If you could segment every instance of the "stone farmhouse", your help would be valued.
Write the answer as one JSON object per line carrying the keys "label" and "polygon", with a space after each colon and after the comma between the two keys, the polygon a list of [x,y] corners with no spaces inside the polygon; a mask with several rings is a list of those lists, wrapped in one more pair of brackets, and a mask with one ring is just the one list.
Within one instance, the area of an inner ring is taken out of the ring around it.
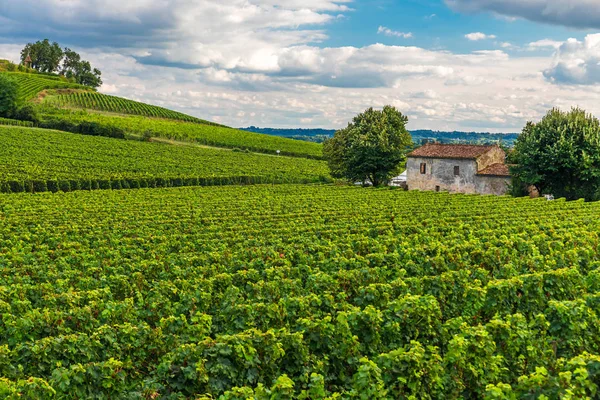
{"label": "stone farmhouse", "polygon": [[447,191],[454,193],[472,193],[502,195],[507,193],[511,179],[508,166],[505,162],[506,153],[497,145],[461,145],[429,143],[408,154],[407,163],[407,185],[409,190]]}

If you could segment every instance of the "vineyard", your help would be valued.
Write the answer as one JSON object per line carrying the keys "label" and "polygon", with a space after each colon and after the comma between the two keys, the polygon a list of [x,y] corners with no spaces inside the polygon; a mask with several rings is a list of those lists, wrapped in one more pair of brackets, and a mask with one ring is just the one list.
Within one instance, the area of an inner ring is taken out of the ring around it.
{"label": "vineyard", "polygon": [[81,135],[49,130],[0,126],[0,192],[32,192],[151,187],[271,183],[310,183],[327,182],[331,180],[324,162],[299,158],[281,157],[190,146],[175,146],[164,144],[121,140]]}
{"label": "vineyard", "polygon": [[[322,159],[322,146],[318,144],[233,129],[163,108],[112,96],[100,94],[73,83],[67,82],[57,76],[53,76],[19,73],[8,73],[19,83],[19,101],[31,100],[44,91],[43,101],[36,106],[43,120],[52,127],[58,127],[63,120],[71,124],[94,123],[119,129],[129,134],[140,137],[148,136],[215,147],[221,147],[270,154],[276,154],[314,159]],[[11,125],[28,126],[31,124],[20,124],[3,119],[0,125]],[[86,112],[90,110],[98,112]]]}
{"label": "vineyard", "polygon": [[33,122],[28,121],[24,121],[0,117],[0,125],[11,126],[32,127],[34,126]]}
{"label": "vineyard", "polygon": [[270,154],[276,154],[278,150],[283,155],[317,159],[322,159],[322,145],[320,144],[243,131],[226,127],[178,121],[172,121],[161,119],[153,119],[132,115],[128,116],[108,115],[87,112],[80,110],[63,110],[50,107],[44,102],[45,106],[40,109],[44,119],[51,120],[66,120],[72,123],[91,122],[115,127],[139,136],[146,135],[179,141],[192,142],[208,146],[232,148]]}
{"label": "vineyard", "polygon": [[0,195],[0,314],[0,395],[25,398],[318,399],[574,399],[597,398],[600,379],[600,217],[600,203],[568,202],[325,186],[257,186]]}
{"label": "vineyard", "polygon": [[66,81],[54,76],[20,73],[5,73],[18,82],[19,87],[18,96],[20,101],[22,102],[30,100],[36,97],[41,91],[49,89],[80,89],[85,88],[84,86]]}
{"label": "vineyard", "polygon": [[175,111],[122,98],[88,91],[71,92],[65,93],[58,92],[58,93],[45,97],[44,101],[55,106],[63,108],[80,108],[108,112],[137,115],[148,117],[177,120],[212,125],[217,125],[210,122],[186,115]]}

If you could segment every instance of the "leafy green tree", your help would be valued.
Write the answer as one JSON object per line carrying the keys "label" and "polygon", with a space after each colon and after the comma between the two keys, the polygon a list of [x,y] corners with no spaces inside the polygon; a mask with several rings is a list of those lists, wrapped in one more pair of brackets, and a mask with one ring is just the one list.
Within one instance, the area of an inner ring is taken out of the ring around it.
{"label": "leafy green tree", "polygon": [[62,63],[61,74],[69,78],[75,75],[76,71],[78,67],[81,62],[81,57],[78,53],[74,51],[69,48],[64,48],[64,57]]}
{"label": "leafy green tree", "polygon": [[63,56],[63,51],[57,42],[50,43],[48,39],[44,39],[43,41],[39,41],[35,43],[28,43],[21,52],[21,63],[25,63],[28,55],[32,60],[31,67],[39,72],[50,73],[56,72],[58,69]]}
{"label": "leafy green tree", "polygon": [[564,197],[568,199],[584,198],[588,200],[595,200],[600,199],[600,123],[595,117],[578,108],[574,108],[569,112],[563,112],[558,109],[553,109],[538,123],[528,122],[516,142],[514,151],[510,158],[517,165],[510,168],[515,180],[523,184],[535,186],[540,193],[551,193],[556,197]]}
{"label": "leafy green tree", "polygon": [[88,61],[82,61],[78,66],[76,70],[75,77],[76,82],[83,85],[92,87],[96,88],[102,85],[101,75],[101,71],[96,68],[93,69]]}
{"label": "leafy green tree", "polygon": [[355,117],[347,127],[336,132],[333,138],[328,140],[324,144],[324,155],[330,167],[332,176],[349,180],[364,182],[368,180],[375,186],[387,183],[392,176],[397,172],[400,165],[406,158],[407,149],[412,145],[412,139],[410,134],[406,129],[408,118],[391,106],[385,106],[381,111],[370,108]]}
{"label": "leafy green tree", "polygon": [[14,112],[17,107],[18,86],[16,81],[7,75],[5,74],[0,74],[0,116],[4,117],[8,117]]}
{"label": "leafy green tree", "polygon": [[62,65],[61,74],[70,79],[74,79],[76,83],[92,87],[99,87],[102,83],[100,70],[96,68],[92,68],[91,64],[88,61],[82,60],[80,55],[76,52],[68,48],[64,48],[64,57]]}
{"label": "leafy green tree", "polygon": [[62,49],[57,42],[50,43],[48,39],[34,43],[28,43],[21,52],[21,63],[24,64],[28,56],[32,59],[31,67],[39,72],[48,73],[60,72],[60,74],[80,84],[96,88],[102,85],[101,74],[100,70],[91,66],[90,62],[83,60],[79,54],[69,48]]}
{"label": "leafy green tree", "polygon": [[36,123],[41,122],[36,108],[31,104],[26,104],[21,107],[15,110],[12,114],[11,118],[23,121],[28,121]]}

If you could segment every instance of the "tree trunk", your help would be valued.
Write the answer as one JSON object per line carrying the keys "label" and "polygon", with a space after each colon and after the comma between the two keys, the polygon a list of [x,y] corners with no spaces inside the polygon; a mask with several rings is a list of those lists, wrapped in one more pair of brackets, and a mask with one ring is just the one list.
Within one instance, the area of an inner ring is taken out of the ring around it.
{"label": "tree trunk", "polygon": [[371,179],[370,177],[372,185],[375,187],[379,186],[380,183],[377,178],[375,174],[372,174]]}

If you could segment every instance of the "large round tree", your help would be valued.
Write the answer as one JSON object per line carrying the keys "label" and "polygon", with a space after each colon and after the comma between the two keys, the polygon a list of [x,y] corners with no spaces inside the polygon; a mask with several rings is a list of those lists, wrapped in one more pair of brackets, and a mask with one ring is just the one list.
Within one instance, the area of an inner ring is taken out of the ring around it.
{"label": "large round tree", "polygon": [[538,123],[529,122],[517,140],[510,160],[516,164],[511,170],[514,182],[535,186],[541,194],[550,193],[557,197],[564,197],[568,199],[575,199],[598,200],[600,196],[600,125],[599,120],[576,107],[569,112],[563,112],[558,109],[553,109]]}
{"label": "large round tree", "polygon": [[355,117],[347,127],[336,132],[333,138],[324,143],[324,155],[330,167],[332,176],[346,179],[353,182],[359,181],[364,182],[369,181],[375,186],[387,183],[392,176],[397,173],[400,165],[406,158],[407,149],[412,145],[412,138],[406,128],[408,118],[391,106],[385,106],[382,111],[370,108]]}

